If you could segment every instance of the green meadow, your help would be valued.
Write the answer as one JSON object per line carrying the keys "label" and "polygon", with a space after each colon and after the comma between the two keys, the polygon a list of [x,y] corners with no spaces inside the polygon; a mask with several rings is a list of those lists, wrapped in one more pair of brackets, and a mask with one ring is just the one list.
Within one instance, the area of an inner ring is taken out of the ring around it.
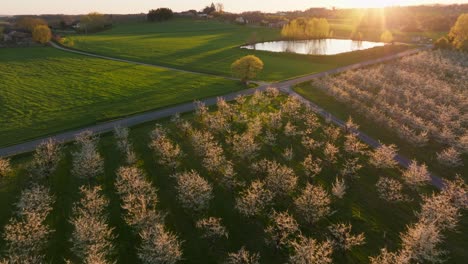
{"label": "green meadow", "polygon": [[238,82],[216,77],[205,76],[157,68],[110,61],[73,54],[46,47],[34,48],[8,48],[0,49],[0,86],[0,146],[10,145],[34,138],[129,115],[150,110],[212,96],[229,93],[244,88]]}
{"label": "green meadow", "polygon": [[378,47],[372,49],[329,56],[300,55],[289,53],[278,53],[247,50],[238,48],[243,44],[251,42],[259,42],[271,40],[277,40],[281,38],[280,30],[272,28],[244,26],[208,20],[180,19],[181,18],[159,23],[151,23],[145,22],[116,24],[112,29],[94,34],[69,36],[73,43],[73,48],[104,55],[189,70],[227,76],[231,75],[230,66],[234,61],[243,56],[253,54],[259,57],[265,64],[264,71],[258,76],[258,80],[277,81],[303,75],[320,72],[397,52],[409,48],[409,46],[399,46]]}

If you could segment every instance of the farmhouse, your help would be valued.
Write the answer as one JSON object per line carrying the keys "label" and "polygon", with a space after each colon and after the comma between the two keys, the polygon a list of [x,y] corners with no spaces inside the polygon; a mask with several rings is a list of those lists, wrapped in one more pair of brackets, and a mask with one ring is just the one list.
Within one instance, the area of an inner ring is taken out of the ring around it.
{"label": "farmhouse", "polygon": [[30,33],[24,32],[17,30],[10,30],[12,31],[7,31],[3,36],[3,41],[6,42],[12,42],[20,44],[21,43],[32,43],[32,36]]}
{"label": "farmhouse", "polygon": [[248,23],[248,19],[247,21],[244,17],[237,17],[235,20],[236,23],[241,24],[246,24]]}

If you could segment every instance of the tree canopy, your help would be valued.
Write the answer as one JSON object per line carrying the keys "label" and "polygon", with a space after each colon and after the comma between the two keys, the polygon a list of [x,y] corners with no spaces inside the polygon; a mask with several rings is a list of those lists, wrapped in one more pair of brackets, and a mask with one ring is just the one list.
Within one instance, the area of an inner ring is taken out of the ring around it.
{"label": "tree canopy", "polygon": [[171,9],[167,8],[159,8],[155,10],[153,9],[148,12],[147,17],[148,21],[154,22],[156,21],[160,22],[161,21],[165,21],[171,19],[173,16],[173,12]]}
{"label": "tree canopy", "polygon": [[91,32],[102,30],[109,24],[108,18],[104,15],[96,12],[93,12],[81,17],[80,19],[80,23],[82,28],[86,33],[90,31]]}
{"label": "tree canopy", "polygon": [[38,42],[42,44],[44,44],[50,41],[52,35],[49,27],[45,25],[37,25],[33,30],[32,34],[33,40]]}
{"label": "tree canopy", "polygon": [[450,34],[449,32],[449,37],[453,39],[452,42],[453,46],[457,49],[464,51],[468,51],[468,13],[466,13],[459,16],[455,24],[451,29]]}
{"label": "tree canopy", "polygon": [[262,61],[257,57],[253,55],[248,55],[234,62],[231,66],[231,68],[233,75],[239,78],[244,82],[251,79],[255,78],[263,69],[264,65]]}
{"label": "tree canopy", "polygon": [[381,41],[385,43],[388,43],[393,42],[394,38],[393,39],[393,35],[390,31],[386,30],[386,31],[382,33],[381,37]]}
{"label": "tree canopy", "polygon": [[16,27],[21,29],[25,29],[32,33],[35,27],[41,25],[47,26],[48,25],[46,21],[44,19],[31,17],[23,17],[16,22]]}
{"label": "tree canopy", "polygon": [[313,18],[308,20],[301,18],[300,19],[296,19],[292,21],[288,24],[284,26],[281,33],[283,37],[297,39],[303,39],[310,38],[314,39],[327,38],[330,34],[330,26],[326,18]]}

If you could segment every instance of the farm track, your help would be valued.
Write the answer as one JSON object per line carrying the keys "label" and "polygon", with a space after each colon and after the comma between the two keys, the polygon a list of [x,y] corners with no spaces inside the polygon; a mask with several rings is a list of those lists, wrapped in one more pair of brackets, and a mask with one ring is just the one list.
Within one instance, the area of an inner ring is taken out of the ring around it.
{"label": "farm track", "polygon": [[[54,135],[6,147],[0,149],[0,157],[5,156],[11,156],[32,151],[41,143],[51,138],[59,142],[67,143],[74,140],[75,136],[81,132],[89,130],[96,134],[100,134],[112,131],[116,126],[125,127],[129,127],[167,117],[169,117],[177,113],[182,113],[194,111],[196,106],[192,103],[185,103],[124,118],[90,126],[75,130],[65,132]],[[257,82],[260,86],[255,88],[239,91],[221,96],[227,101],[231,101],[240,95],[251,95],[257,91],[262,91],[269,87],[275,87],[284,93],[298,97],[302,101],[314,110],[318,114],[326,118],[338,126],[342,127],[344,122],[322,108],[315,103],[310,101],[293,91],[291,87],[298,84],[306,82],[329,75],[337,74],[345,71],[352,70],[408,56],[430,48],[428,45],[420,48],[410,50],[376,59],[341,67],[316,74],[312,74],[272,84],[263,82]],[[232,80],[238,80],[234,78],[184,70],[151,64],[144,63],[104,56],[66,48],[53,43],[52,47],[68,52],[103,59],[171,70],[201,75],[210,76]],[[360,131],[354,131],[362,141],[374,148],[381,146],[379,142]],[[408,168],[410,161],[408,158],[398,155],[395,160],[404,168]],[[443,180],[435,175],[431,174],[432,184],[439,189],[443,188]],[[217,101],[217,97],[211,97],[200,101],[209,106],[215,105]]]}

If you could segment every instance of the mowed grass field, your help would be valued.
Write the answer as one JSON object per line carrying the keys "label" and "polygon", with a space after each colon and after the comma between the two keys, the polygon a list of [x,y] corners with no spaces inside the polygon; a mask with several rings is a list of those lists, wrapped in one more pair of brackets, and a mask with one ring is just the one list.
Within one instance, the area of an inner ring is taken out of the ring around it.
{"label": "mowed grass field", "polygon": [[339,67],[382,56],[410,48],[406,46],[395,46],[379,47],[367,50],[330,56],[323,56],[301,55],[289,53],[277,53],[247,50],[238,48],[242,45],[251,41],[258,42],[281,39],[280,29],[244,26],[237,25],[210,20],[199,20],[178,18],[163,23],[149,23],[145,22],[135,23],[117,24],[110,30],[94,34],[70,36],[74,43],[74,48],[100,54],[172,67],[200,72],[204,72],[228,76],[231,75],[230,66],[234,61],[243,56],[253,54],[259,57],[265,64],[264,70],[257,78],[261,80],[277,81],[307,74],[320,72]]}
{"label": "mowed grass field", "polygon": [[216,77],[205,76],[162,69],[154,67],[141,66],[81,56],[46,47],[35,48],[10,48],[0,49],[0,147],[69,129],[80,127],[111,119],[206,97],[219,95],[242,89],[242,85],[238,82]]}
{"label": "mowed grass field", "polygon": [[[215,197],[207,213],[210,216],[221,217],[229,232],[229,239],[212,245],[202,238],[195,227],[196,217],[184,210],[178,201],[171,170],[157,163],[157,158],[148,147],[151,131],[155,128],[155,123],[148,123],[132,128],[130,138],[138,157],[137,166],[143,170],[157,191],[159,199],[158,209],[168,213],[165,223],[167,228],[178,235],[183,242],[182,246],[184,254],[182,263],[222,263],[228,252],[237,251],[243,244],[251,251],[261,253],[261,263],[287,263],[287,253],[274,249],[265,243],[266,234],[262,231],[266,224],[267,215],[252,219],[245,218],[234,209],[235,198],[239,195],[237,191],[232,193],[216,184],[216,176],[206,171],[201,164],[203,160],[194,153],[189,139],[167,119],[157,122],[170,130],[169,137],[180,145],[186,155],[182,160],[181,169],[195,169],[207,180],[213,184]],[[399,178],[399,172],[395,170],[379,170],[366,165],[360,172],[358,178],[349,182],[348,188],[343,199],[333,199],[332,208],[333,214],[313,225],[301,224],[302,233],[322,241],[326,238],[326,227],[333,223],[341,222],[353,224],[353,234],[365,232],[366,244],[345,252],[338,251],[333,255],[334,263],[368,263],[368,256],[378,255],[380,247],[387,246],[389,250],[396,250],[399,246],[399,232],[405,231],[405,225],[416,221],[415,211],[419,210],[420,197],[413,191],[407,190],[414,200],[409,202],[389,203],[379,198],[375,186],[378,179],[381,175]],[[76,177],[71,174],[72,160],[70,153],[76,151],[75,146],[68,145],[58,169],[44,184],[50,187],[56,199],[53,211],[46,221],[55,231],[48,247],[47,258],[51,263],[62,263],[65,258],[71,257],[69,238],[73,229],[69,221],[72,206],[79,198],[78,192],[79,186],[90,182]],[[104,195],[110,200],[109,215],[109,226],[114,227],[118,237],[115,241],[117,263],[139,263],[135,251],[139,243],[136,235],[123,220],[123,211],[120,207],[120,201],[115,189],[116,170],[125,164],[124,158],[117,147],[113,135],[107,134],[100,139],[99,150],[105,161],[105,172],[91,183],[103,186]],[[31,155],[24,155],[12,159],[16,173],[0,181],[0,227],[4,226],[12,215],[13,205],[20,192],[28,184],[28,164],[31,160]],[[276,160],[294,169],[300,178],[300,190],[307,180],[301,169],[300,163],[306,154],[300,143],[300,137],[289,138],[282,135],[274,147],[263,146],[256,160],[264,158]],[[466,256],[467,241],[464,236],[467,231],[467,220],[465,216],[460,224],[459,233],[450,232],[442,248],[447,249],[448,263],[462,263]],[[334,166],[324,166],[324,170],[313,180],[314,184],[321,184],[329,191],[342,163],[340,162]],[[239,178],[247,183],[260,176],[251,171],[245,161],[232,159]],[[295,158],[289,163],[281,158],[283,149],[292,145],[295,152]],[[276,210],[287,210],[294,215],[294,210],[289,197],[275,206]],[[193,123],[191,113],[182,117]],[[271,104],[256,109],[274,109]],[[428,193],[434,189],[428,186],[423,192]],[[230,149],[226,144],[221,144],[225,150]],[[233,153],[225,151],[229,159]],[[0,250],[4,245],[0,237]],[[325,124],[324,120],[320,120],[321,124]]]}

